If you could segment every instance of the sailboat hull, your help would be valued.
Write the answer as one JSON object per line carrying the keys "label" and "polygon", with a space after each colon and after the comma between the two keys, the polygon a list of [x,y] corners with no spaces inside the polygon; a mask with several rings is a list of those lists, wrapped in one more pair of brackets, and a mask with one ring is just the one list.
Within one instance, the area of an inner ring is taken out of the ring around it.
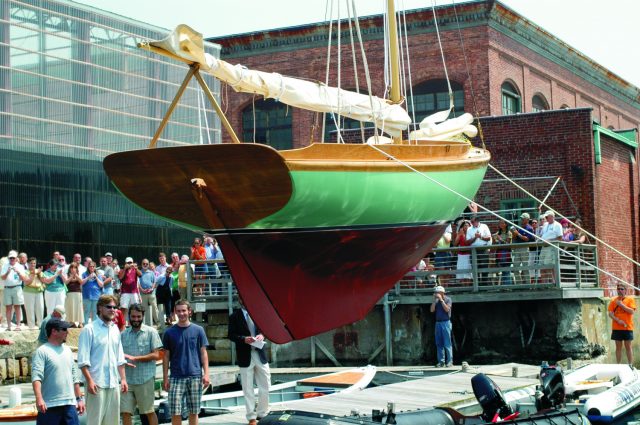
{"label": "sailboat hull", "polygon": [[458,216],[479,188],[489,161],[489,153],[462,142],[436,142],[417,145],[380,145],[313,144],[305,148],[279,152],[268,146],[257,144],[220,144],[121,152],[105,157],[104,168],[116,187],[129,199],[147,211],[191,229],[217,235],[234,280],[252,316],[268,338],[279,343],[311,336],[363,318],[388,289],[426,254],[442,233],[444,224]]}

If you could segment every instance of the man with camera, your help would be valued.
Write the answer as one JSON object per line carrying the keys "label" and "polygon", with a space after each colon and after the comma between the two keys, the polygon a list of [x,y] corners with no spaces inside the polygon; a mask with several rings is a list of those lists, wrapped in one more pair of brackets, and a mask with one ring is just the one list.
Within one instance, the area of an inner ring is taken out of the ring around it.
{"label": "man with camera", "polygon": [[118,277],[121,283],[120,307],[125,318],[129,318],[127,312],[130,305],[142,303],[138,285],[138,278],[143,274],[138,268],[137,263],[134,263],[132,257],[127,257],[125,260],[125,266],[118,272]]}
{"label": "man with camera", "polygon": [[452,303],[451,298],[445,295],[445,288],[441,286],[436,286],[434,290],[433,302],[430,307],[430,311],[435,314],[435,338],[437,353],[437,358],[438,362],[436,367],[453,367],[451,331],[452,331],[451,316]]}

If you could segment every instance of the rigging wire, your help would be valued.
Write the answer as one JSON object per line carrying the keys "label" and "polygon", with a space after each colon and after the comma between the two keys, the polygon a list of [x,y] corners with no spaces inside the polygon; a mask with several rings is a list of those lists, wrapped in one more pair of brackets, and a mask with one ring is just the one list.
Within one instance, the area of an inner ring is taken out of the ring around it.
{"label": "rigging wire", "polygon": [[491,164],[489,164],[489,167],[510,183],[540,204],[540,206],[552,211],[556,217],[568,219],[569,223],[581,230],[597,242],[599,242],[635,265],[640,266],[640,263],[636,261],[601,239],[584,229],[578,226],[568,218],[562,215],[550,206],[543,200],[541,200],[533,194],[507,176]]}
{"label": "rigging wire", "polygon": [[355,1],[352,1],[352,11],[356,28],[356,34],[358,38],[358,42],[360,46],[362,59],[363,63],[363,67],[365,72],[365,77],[370,103],[371,108],[374,127],[374,137],[377,143],[379,140],[379,131],[377,120],[376,120],[371,82],[371,78],[368,63],[361,32],[359,24],[359,19],[355,5]]}
{"label": "rigging wire", "polygon": [[[345,0],[349,24],[350,45],[352,54],[352,64],[353,68],[355,85],[355,89],[356,93],[360,93],[358,64],[357,57],[357,53],[355,45],[353,30],[353,19],[349,2],[349,0]],[[361,139],[364,143],[365,139],[365,131],[364,124],[361,120],[359,123]],[[352,4],[355,0],[351,0]]]}
{"label": "rigging wire", "polygon": [[[383,155],[392,160],[434,183],[468,202],[473,202],[473,200],[460,193],[454,189],[426,174],[416,169],[407,163],[374,145],[369,144],[369,146]],[[630,283],[599,267],[599,266],[579,257],[571,252],[562,248],[561,247],[541,238],[537,235],[534,235],[537,240],[583,263],[627,286],[635,289],[640,290]],[[479,208],[493,216],[506,222],[510,225],[515,227],[521,230],[525,230],[517,223],[503,217],[481,204],[476,203]]]}
{"label": "rigging wire", "polygon": [[444,51],[441,40],[436,11],[436,4],[435,0],[432,0],[432,9],[435,27],[440,51],[446,80],[448,85],[450,105],[449,106],[449,113],[453,110],[454,106],[454,101],[452,88],[451,86],[447,68],[445,58]]}
{"label": "rigging wire", "polygon": [[412,76],[411,59],[410,61],[409,47],[408,32],[406,22],[406,10],[404,6],[404,0],[403,0],[402,3],[403,14],[402,12],[403,33],[405,41],[404,44],[406,52],[407,69],[407,73],[409,81],[408,87],[409,89],[409,96],[407,96],[405,92],[405,98],[409,98],[410,106],[412,121],[413,130],[417,129],[417,125],[415,113],[415,109],[413,89]]}
{"label": "rigging wire", "polygon": [[[455,20],[462,50],[465,66],[467,73],[467,79],[469,83],[469,88],[471,96],[473,107],[473,115],[476,117],[480,117],[477,105],[476,98],[473,87],[473,81],[471,76],[469,64],[459,20],[455,3],[455,0],[452,1]],[[484,136],[482,126],[479,119],[476,119],[477,126],[478,128],[479,136],[483,149],[487,149],[484,140]]]}

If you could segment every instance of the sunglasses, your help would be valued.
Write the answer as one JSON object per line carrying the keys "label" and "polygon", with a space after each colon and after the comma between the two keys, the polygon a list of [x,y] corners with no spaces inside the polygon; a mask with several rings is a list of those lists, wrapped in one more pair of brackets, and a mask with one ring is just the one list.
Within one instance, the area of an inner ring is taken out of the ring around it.
{"label": "sunglasses", "polygon": [[112,310],[118,309],[117,308],[117,306],[113,305],[106,305],[102,307]]}
{"label": "sunglasses", "polygon": [[133,262],[131,261],[127,262],[125,263],[127,264],[133,264]]}

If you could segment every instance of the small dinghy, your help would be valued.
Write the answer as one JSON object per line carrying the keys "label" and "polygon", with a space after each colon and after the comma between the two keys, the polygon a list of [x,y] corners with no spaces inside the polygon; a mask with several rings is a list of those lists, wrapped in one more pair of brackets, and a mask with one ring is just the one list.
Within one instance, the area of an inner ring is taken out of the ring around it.
{"label": "small dinghy", "polygon": [[580,408],[588,417],[590,421],[609,423],[640,405],[640,374],[634,367],[624,364],[589,364],[564,375],[567,400],[567,407],[574,406]]}

